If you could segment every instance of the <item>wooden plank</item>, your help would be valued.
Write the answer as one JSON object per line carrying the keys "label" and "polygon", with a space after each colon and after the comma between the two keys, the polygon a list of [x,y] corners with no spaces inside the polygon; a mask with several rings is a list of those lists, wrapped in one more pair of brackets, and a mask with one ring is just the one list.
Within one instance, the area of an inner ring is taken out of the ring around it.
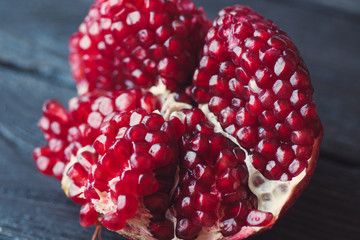
{"label": "wooden plank", "polygon": [[74,87],[68,88],[60,87],[52,83],[51,79],[47,79],[38,75],[32,75],[27,73],[23,73],[6,68],[0,67],[0,113],[0,135],[17,144],[18,148],[21,149],[24,142],[30,144],[31,146],[38,145],[44,142],[38,127],[37,126],[37,122],[41,115],[41,107],[45,100],[52,98],[55,98],[62,102],[67,107],[67,101],[76,94]]}
{"label": "wooden plank", "polygon": [[17,38],[23,39],[32,43],[40,45],[47,49],[52,51],[61,56],[66,58],[68,53],[67,48],[68,40],[71,34],[76,31],[81,22],[87,13],[89,7],[93,1],[85,0],[79,0],[75,1],[67,0],[60,1],[52,0],[33,0],[31,1],[15,0],[9,1],[1,1],[0,6],[0,27],[1,31],[10,33]]}
{"label": "wooden plank", "polygon": [[[2,155],[0,161],[0,239],[54,239],[90,239],[94,228],[81,228],[78,224],[78,207],[64,196],[57,181],[39,174],[36,170],[30,155],[33,148],[44,143],[41,133],[36,124],[41,114],[41,105],[47,98],[56,98],[65,104],[69,98],[76,94],[67,63],[67,39],[77,27],[86,13],[90,0],[64,1],[37,0],[29,1],[13,0],[0,2],[0,151]],[[300,50],[311,71],[319,110],[325,127],[325,133],[320,161],[315,175],[309,187],[292,210],[270,231],[257,236],[252,239],[311,239],[357,239],[359,235],[360,190],[357,185],[360,181],[359,157],[360,127],[360,104],[354,104],[358,99],[359,85],[358,79],[360,27],[356,18],[340,14],[330,15],[328,10],[319,6],[314,8],[307,4],[295,4],[280,0],[271,1],[261,0],[224,1],[208,0],[206,2],[197,0],[198,5],[204,5],[210,16],[214,17],[221,7],[237,3],[247,4],[276,22],[290,34]],[[104,239],[116,239],[116,235],[106,231],[102,234]],[[290,1],[299,2],[308,0]]]}
{"label": "wooden plank", "polygon": [[347,13],[358,15],[360,14],[360,2],[357,0],[277,0],[280,1],[287,1],[296,3],[298,5],[306,5],[314,7],[323,7],[323,6],[334,9],[335,10],[341,10]]}

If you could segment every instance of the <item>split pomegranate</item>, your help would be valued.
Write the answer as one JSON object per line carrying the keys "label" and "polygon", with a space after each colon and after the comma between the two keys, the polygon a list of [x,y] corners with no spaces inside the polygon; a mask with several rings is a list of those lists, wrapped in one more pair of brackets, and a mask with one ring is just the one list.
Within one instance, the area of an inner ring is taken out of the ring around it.
{"label": "split pomegranate", "polygon": [[[49,145],[35,149],[33,155],[40,172],[60,178],[64,191],[73,201],[82,205],[80,212],[80,224],[86,227],[95,223],[132,239],[181,239],[190,240],[243,239],[273,226],[277,220],[297,199],[310,180],[316,166],[323,129],[312,98],[313,92],[308,71],[297,49],[287,34],[269,20],[245,6],[234,6],[221,10],[204,39],[200,39],[208,28],[208,22],[202,10],[196,10],[195,5],[189,0],[96,0],[78,33],[74,34],[70,43],[70,61],[80,96],[69,101],[69,112],[56,99],[45,102],[42,116],[39,125]],[[199,46],[203,46],[201,61],[196,65]],[[193,76],[192,86],[188,81],[189,74]],[[138,88],[125,89],[134,86]]]}

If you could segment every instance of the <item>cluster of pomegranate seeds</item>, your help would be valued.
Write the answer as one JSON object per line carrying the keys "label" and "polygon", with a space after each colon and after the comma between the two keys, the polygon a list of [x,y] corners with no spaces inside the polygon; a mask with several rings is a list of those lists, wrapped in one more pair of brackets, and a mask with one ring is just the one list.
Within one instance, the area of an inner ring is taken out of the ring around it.
{"label": "cluster of pomegranate seeds", "polygon": [[56,100],[47,100],[43,106],[43,116],[38,123],[48,144],[44,146],[36,148],[33,152],[33,157],[40,172],[48,175],[52,175],[60,181],[62,178],[65,165],[69,162],[72,155],[75,156],[79,148],[87,145],[91,145],[98,136],[100,127],[105,117],[116,111],[129,111],[140,107],[144,109],[149,113],[160,108],[160,101],[152,94],[144,91],[138,88],[115,91],[110,92],[102,91],[96,91],[74,98],[69,101],[69,111]]}
{"label": "cluster of pomegranate seeds", "polygon": [[[184,121],[186,130],[185,134],[182,136],[180,168],[180,179],[173,198],[172,214],[177,218],[176,233],[177,237],[184,239],[194,239],[204,227],[212,227],[219,221],[221,228],[221,232],[223,236],[230,236],[240,231],[243,226],[254,224],[251,222],[247,222],[246,218],[251,211],[256,212],[260,212],[252,209],[257,209],[257,200],[256,195],[252,194],[248,186],[248,173],[245,161],[245,152],[227,138],[221,133],[216,133],[213,126],[207,119],[204,113],[198,108],[182,111],[186,116]],[[271,213],[262,224],[267,225],[272,219]]]}
{"label": "cluster of pomegranate seeds", "polygon": [[295,46],[286,33],[281,30],[272,22],[245,6],[234,6],[222,10],[207,34],[202,58],[199,67],[195,72],[193,81],[194,86],[191,90],[191,94],[198,103],[207,103],[211,112],[215,114],[223,129],[228,133],[237,138],[239,143],[248,150],[254,166],[268,179],[287,181],[300,174],[307,166],[307,161],[311,156],[315,139],[321,135],[321,124],[316,112],[316,106],[312,99],[313,89],[311,85],[308,71]]}
{"label": "cluster of pomegranate seeds", "polygon": [[160,80],[172,91],[178,90],[184,86],[190,84],[193,71],[197,64],[199,52],[203,45],[205,33],[211,25],[202,9],[197,9],[194,3],[190,0],[117,0],[113,1],[95,1],[83,23],[79,26],[79,31],[70,38],[70,55],[69,59],[73,76],[77,84],[78,92],[82,94],[97,88],[110,90],[138,86],[148,88],[155,84]]}
{"label": "cluster of pomegranate seeds", "polygon": [[138,209],[138,206],[143,204],[152,216],[149,228],[153,235],[161,239],[170,239],[173,234],[173,223],[166,219],[165,215],[170,203],[170,192],[174,183],[175,172],[178,161],[179,151],[177,143],[184,131],[183,125],[179,119],[174,117],[166,122],[160,114],[154,113],[147,114],[142,108],[137,110],[116,113],[103,122],[100,133],[93,145],[99,157],[97,164],[91,166],[89,181],[86,186],[85,195],[92,203],[103,202],[105,198],[110,198],[105,201],[111,201],[105,209],[99,207],[98,211],[104,214],[102,224],[111,230],[118,231],[125,227],[126,220],[134,217]]}

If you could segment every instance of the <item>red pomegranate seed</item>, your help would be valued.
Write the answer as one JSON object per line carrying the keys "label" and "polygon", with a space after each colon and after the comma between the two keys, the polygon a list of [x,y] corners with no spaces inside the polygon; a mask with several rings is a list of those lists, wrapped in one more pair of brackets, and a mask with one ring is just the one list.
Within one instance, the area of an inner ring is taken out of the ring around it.
{"label": "red pomegranate seed", "polygon": [[199,233],[201,229],[201,227],[196,226],[188,219],[182,219],[178,221],[176,227],[176,236],[177,236],[183,239],[192,239],[196,238]]}
{"label": "red pomegranate seed", "polygon": [[219,201],[218,197],[212,194],[208,193],[199,193],[195,196],[195,200],[196,206],[198,210],[207,211],[211,211],[216,208],[219,202]]}
{"label": "red pomegranate seed", "polygon": [[193,213],[195,209],[195,202],[189,197],[185,197],[177,199],[176,204],[176,210],[182,217],[186,217],[190,218]]}
{"label": "red pomegranate seed", "polygon": [[156,214],[160,214],[165,213],[167,209],[169,206],[169,197],[167,194],[161,193],[157,193],[144,197],[144,205],[148,208],[151,213]]}
{"label": "red pomegranate seed", "polygon": [[127,171],[123,172],[119,181],[115,183],[110,186],[111,194],[111,195],[115,202],[116,202],[119,195],[121,194],[125,194],[136,195],[137,191],[137,182],[139,178],[139,174],[134,171]]}
{"label": "red pomegranate seed", "polygon": [[213,182],[215,177],[214,175],[214,171],[211,167],[201,164],[197,164],[192,172],[193,175],[195,179],[204,184],[208,184]]}
{"label": "red pomegranate seed", "polygon": [[80,153],[82,154],[77,155],[77,159],[79,163],[87,172],[90,170],[91,166],[97,162],[97,155],[93,153],[86,151],[82,152]]}
{"label": "red pomegranate seed", "polygon": [[131,195],[119,195],[117,199],[117,207],[116,212],[118,215],[120,217],[124,219],[128,219],[132,217],[136,212],[138,207],[138,202],[135,196]]}
{"label": "red pomegranate seed", "polygon": [[153,175],[149,173],[144,173],[146,174],[140,174],[137,184],[137,194],[140,196],[146,196],[156,192],[159,188],[159,184],[157,180]]}
{"label": "red pomegranate seed", "polygon": [[230,218],[222,221],[221,232],[224,237],[232,236],[233,235],[240,231],[240,230],[244,225],[244,223],[242,221],[236,220],[234,218]]}
{"label": "red pomegranate seed", "polygon": [[82,167],[80,163],[77,162],[69,168],[66,174],[69,177],[73,180],[74,184],[78,186],[79,187],[84,186],[86,183],[88,175],[88,172]]}
{"label": "red pomegranate seed", "polygon": [[223,173],[226,169],[230,168],[234,168],[237,164],[238,163],[237,160],[233,154],[233,153],[226,149],[227,150],[224,150],[220,151],[219,155],[216,161],[215,170],[216,168],[216,173],[219,174]]}
{"label": "red pomegranate seed", "polygon": [[246,219],[247,224],[250,226],[265,226],[270,223],[273,219],[273,215],[271,213],[259,211],[257,210],[254,210],[250,211]]}
{"label": "red pomegranate seed", "polygon": [[97,221],[99,214],[95,209],[92,203],[87,203],[81,207],[80,212],[80,225],[84,227],[87,227],[92,225]]}
{"label": "red pomegranate seed", "polygon": [[239,202],[233,203],[230,205],[225,205],[224,208],[224,214],[225,218],[240,218],[244,219],[246,216],[248,212],[248,210],[245,206],[240,200]]}
{"label": "red pomegranate seed", "polygon": [[102,225],[107,228],[113,231],[117,231],[123,228],[124,228],[126,221],[127,220],[123,218],[116,213],[111,213],[113,214],[105,214],[101,221]]}
{"label": "red pomegranate seed", "polygon": [[214,212],[212,211],[196,211],[192,217],[192,221],[196,226],[209,227],[210,227],[215,224],[215,223],[218,218]]}
{"label": "red pomegranate seed", "polygon": [[52,99],[47,101],[46,101],[43,106],[42,111],[45,117],[46,117],[52,120],[52,121],[56,121],[60,123],[61,124],[69,124],[70,122],[70,117],[67,110],[65,109],[61,103],[56,100]]}
{"label": "red pomegranate seed", "polygon": [[173,223],[168,220],[161,220],[163,221],[152,222],[149,227],[150,232],[156,237],[156,239],[162,240],[173,239],[174,237],[174,228]]}
{"label": "red pomegranate seed", "polygon": [[239,187],[241,183],[240,181],[240,177],[238,173],[235,169],[227,169],[224,173],[219,176],[216,182],[218,190],[223,193],[228,193],[233,192]]}
{"label": "red pomegranate seed", "polygon": [[76,203],[82,205],[87,203],[88,202],[86,198],[85,200],[82,195],[83,191],[80,187],[77,186],[73,183],[72,183],[69,188],[68,193],[70,199]]}

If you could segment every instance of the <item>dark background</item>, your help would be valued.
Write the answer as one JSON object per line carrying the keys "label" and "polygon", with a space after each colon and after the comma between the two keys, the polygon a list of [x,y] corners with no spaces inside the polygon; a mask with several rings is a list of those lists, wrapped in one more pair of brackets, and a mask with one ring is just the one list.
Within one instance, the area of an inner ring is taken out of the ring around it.
{"label": "dark background", "polygon": [[[41,175],[37,172],[30,153],[34,147],[45,143],[36,124],[41,115],[41,106],[46,99],[55,98],[66,104],[69,98],[76,95],[67,60],[67,44],[69,37],[77,28],[86,14],[92,0],[0,0],[0,240],[29,239],[78,239],[90,240],[94,227],[82,228],[78,223],[78,215],[79,207],[66,198],[56,180]],[[300,50],[310,70],[318,108],[325,130],[318,167],[310,184],[295,206],[271,230],[252,238],[256,240],[283,239],[303,240],[336,239],[354,240],[360,238],[360,68],[360,0],[354,0],[223,0],[197,0],[197,5],[202,5],[212,19],[221,8],[235,3],[248,5],[274,21],[282,28],[288,32]],[[103,231],[103,240],[122,238],[107,231]]]}

